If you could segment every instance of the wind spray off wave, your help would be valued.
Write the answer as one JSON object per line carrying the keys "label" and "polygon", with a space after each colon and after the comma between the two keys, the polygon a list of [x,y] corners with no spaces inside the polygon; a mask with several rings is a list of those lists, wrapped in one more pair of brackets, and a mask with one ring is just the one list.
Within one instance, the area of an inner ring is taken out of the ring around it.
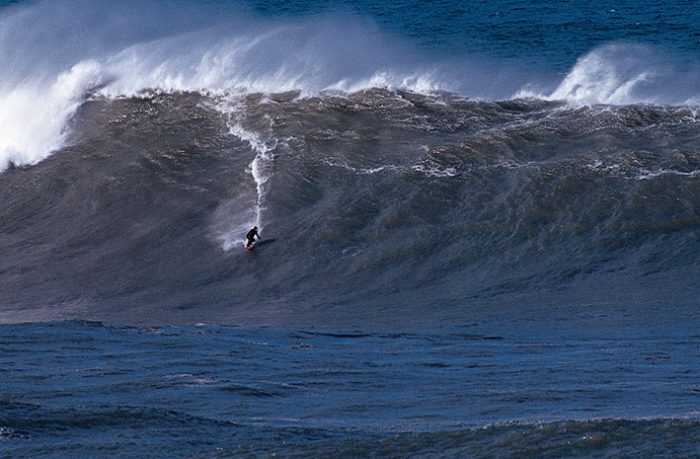
{"label": "wind spray off wave", "polygon": [[[2,122],[0,146],[0,166],[34,164],[68,141],[70,119],[81,104],[90,97],[128,97],[148,91],[188,91],[224,95],[264,92],[269,93],[298,90],[305,94],[317,93],[325,89],[358,90],[370,85],[412,87],[416,90],[450,88],[428,81],[429,71],[415,66],[408,50],[393,43],[368,22],[337,16],[308,19],[273,21],[256,18],[238,7],[223,16],[204,6],[189,24],[187,15],[194,6],[178,13],[175,18],[151,30],[151,24],[160,24],[159,2],[147,2],[144,8],[134,1],[120,5],[80,2],[40,2],[0,12],[4,19],[0,27],[0,56],[5,64],[0,72],[0,118]],[[109,23],[102,31],[93,23],[95,14]],[[64,14],[52,15],[58,26],[48,25],[45,20],[57,9]],[[78,44],[77,49],[63,38],[71,35]],[[126,26],[118,29],[120,20]]]}
{"label": "wind spray off wave", "polygon": [[688,105],[695,106],[700,104],[700,66],[696,63],[689,64],[668,55],[658,48],[628,43],[618,43],[598,47],[579,59],[576,64],[552,92],[535,92],[525,89],[516,93],[516,97],[534,97],[549,100],[562,100],[577,105],[595,105],[599,104],[612,105],[650,104],[663,105]]}
{"label": "wind spray off wave", "polygon": [[0,168],[35,164],[71,140],[70,121],[82,103],[93,97],[118,98],[156,92],[192,91],[232,99],[244,94],[296,91],[303,97],[326,92],[352,93],[373,88],[405,89],[424,94],[441,91],[483,100],[506,100],[515,97],[533,97],[582,104],[696,104],[698,100],[698,66],[646,45],[620,44],[598,47],[583,57],[560,82],[546,68],[531,72],[512,60],[500,61],[470,53],[437,56],[353,13],[329,13],[317,16],[289,18],[264,17],[237,3],[226,7],[185,3],[162,21],[163,2],[87,2],[47,1],[0,9],[0,59],[4,64],[0,72]]}

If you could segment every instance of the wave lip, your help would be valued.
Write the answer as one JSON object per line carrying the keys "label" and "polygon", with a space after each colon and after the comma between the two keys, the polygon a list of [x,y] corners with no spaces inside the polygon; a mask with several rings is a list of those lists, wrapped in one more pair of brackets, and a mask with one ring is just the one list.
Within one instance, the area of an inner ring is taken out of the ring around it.
{"label": "wave lip", "polygon": [[614,43],[598,47],[579,59],[571,70],[551,93],[533,91],[526,88],[516,93],[515,97],[532,97],[547,100],[563,100],[575,105],[622,105],[643,104],[666,105],[700,105],[700,69],[696,66],[685,66],[679,61],[664,55],[662,51],[645,45],[626,43]]}
{"label": "wave lip", "polygon": [[44,159],[54,150],[62,146],[68,134],[66,124],[75,111],[83,103],[85,93],[103,84],[105,76],[101,73],[99,64],[93,61],[83,61],[60,74],[46,86],[37,82],[26,83],[9,91],[0,91],[0,173],[10,164],[19,165],[33,165]]}

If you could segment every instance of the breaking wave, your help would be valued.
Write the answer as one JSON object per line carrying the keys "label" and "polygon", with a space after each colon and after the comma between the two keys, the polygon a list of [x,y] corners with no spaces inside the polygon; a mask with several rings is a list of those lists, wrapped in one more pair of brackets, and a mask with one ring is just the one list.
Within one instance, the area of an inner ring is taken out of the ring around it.
{"label": "breaking wave", "polygon": [[268,19],[257,16],[242,7],[226,9],[183,3],[163,20],[162,5],[158,1],[107,3],[57,1],[35,3],[3,9],[0,30],[0,58],[4,64],[0,72],[0,167],[34,165],[67,143],[70,137],[70,121],[80,106],[93,96],[116,98],[156,92],[194,91],[209,94],[237,96],[242,94],[298,91],[301,97],[337,92],[349,94],[373,88],[400,89],[426,94],[442,91],[480,100],[504,100],[523,97],[566,101],[573,104],[628,104],[694,105],[698,103],[698,67],[667,56],[664,51],[636,44],[611,44],[595,49],[581,59],[560,83],[551,84],[551,77],[540,81],[512,65],[468,56],[435,59],[354,14],[335,14],[287,19]]}
{"label": "breaking wave", "polygon": [[643,45],[626,43],[616,43],[599,47],[579,59],[576,64],[552,92],[535,92],[525,89],[518,92],[515,97],[536,97],[548,100],[562,100],[579,105],[596,105],[600,104],[613,105],[650,104],[661,105],[686,105],[697,106],[700,102],[700,69],[696,63],[692,64],[685,63],[677,58],[670,57],[662,50]]}

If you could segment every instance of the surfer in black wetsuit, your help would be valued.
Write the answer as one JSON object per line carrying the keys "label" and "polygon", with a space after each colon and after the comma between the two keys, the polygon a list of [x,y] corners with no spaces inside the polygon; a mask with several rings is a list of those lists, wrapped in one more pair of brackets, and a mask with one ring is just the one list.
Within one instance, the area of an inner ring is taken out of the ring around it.
{"label": "surfer in black wetsuit", "polygon": [[260,237],[258,233],[257,226],[254,226],[246,235],[247,242],[246,243],[246,248],[251,248],[255,242],[255,241],[256,236],[259,241]]}

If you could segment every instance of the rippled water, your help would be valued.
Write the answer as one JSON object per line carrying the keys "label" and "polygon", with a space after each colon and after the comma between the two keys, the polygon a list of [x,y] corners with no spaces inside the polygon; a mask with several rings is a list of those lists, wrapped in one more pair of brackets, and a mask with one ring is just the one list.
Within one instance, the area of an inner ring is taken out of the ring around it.
{"label": "rippled water", "polygon": [[142,329],[110,328],[93,322],[0,326],[3,353],[0,359],[3,383],[0,446],[9,455],[84,455],[115,453],[132,455],[211,456],[236,454],[310,456],[319,457],[374,454],[380,457],[411,454],[425,455],[516,456],[522,454],[587,456],[628,454],[685,456],[698,453],[697,399],[700,392],[696,370],[699,362],[697,325],[651,329],[600,327],[605,318],[588,319],[597,330],[580,330],[577,323],[563,321],[559,329],[546,333],[542,323],[522,324],[486,320],[455,327],[403,332],[204,326]]}

